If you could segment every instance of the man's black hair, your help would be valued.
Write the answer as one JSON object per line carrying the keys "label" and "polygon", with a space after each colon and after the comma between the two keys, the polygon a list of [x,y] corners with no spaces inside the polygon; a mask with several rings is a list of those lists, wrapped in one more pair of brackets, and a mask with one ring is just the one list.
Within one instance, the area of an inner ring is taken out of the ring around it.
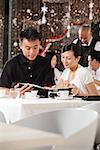
{"label": "man's black hair", "polygon": [[92,60],[95,59],[100,63],[100,51],[96,51],[94,50],[91,55],[91,58]]}
{"label": "man's black hair", "polygon": [[29,27],[25,29],[26,30],[21,31],[20,38],[21,42],[24,38],[27,39],[29,41],[30,41],[34,40],[39,39],[40,42],[41,40],[41,36],[39,32],[33,27]]}

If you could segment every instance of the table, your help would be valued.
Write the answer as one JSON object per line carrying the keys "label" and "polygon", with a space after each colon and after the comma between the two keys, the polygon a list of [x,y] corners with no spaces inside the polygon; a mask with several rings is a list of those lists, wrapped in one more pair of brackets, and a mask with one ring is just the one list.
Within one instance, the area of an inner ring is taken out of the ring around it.
{"label": "table", "polygon": [[42,113],[40,112],[45,112],[53,110],[61,109],[71,107],[80,107],[85,105],[90,104],[90,102],[81,100],[82,99],[60,100],[48,98],[34,99],[35,100],[25,99],[16,99],[4,98],[0,98],[0,112],[1,110],[4,114],[6,118],[7,123],[12,123],[29,116],[33,114]]}
{"label": "table", "polygon": [[37,147],[41,148],[39,147],[45,147],[55,145],[59,145],[64,143],[64,139],[61,135],[52,133],[39,130],[26,128],[25,127],[21,127],[9,124],[10,125],[2,123],[0,125],[0,149],[3,150],[27,150],[32,149]]}

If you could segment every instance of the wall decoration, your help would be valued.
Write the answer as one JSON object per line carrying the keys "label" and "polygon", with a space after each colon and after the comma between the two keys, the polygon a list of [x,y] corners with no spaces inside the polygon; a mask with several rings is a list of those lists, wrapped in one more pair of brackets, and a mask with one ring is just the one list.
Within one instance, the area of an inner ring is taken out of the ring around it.
{"label": "wall decoration", "polygon": [[[61,52],[62,46],[66,43],[70,43],[77,35],[77,31],[80,26],[86,23],[97,28],[91,29],[93,30],[95,29],[94,35],[98,36],[99,38],[100,34],[100,0],[26,0],[12,0],[11,21],[11,27],[12,31],[11,34],[11,54],[12,56],[16,54],[17,53],[19,49],[18,42],[19,35],[22,29],[23,29],[29,26],[33,26],[37,28],[37,30],[41,32],[42,37],[42,41],[41,46],[44,50],[46,48],[48,49],[57,51]],[[5,24],[4,22],[4,18],[3,5],[4,1],[2,0],[0,6],[1,7],[0,12],[0,27],[1,25],[0,32],[1,36],[0,47],[0,52],[1,56],[0,61],[2,61],[3,55],[3,32]],[[55,42],[47,43],[46,39],[50,39],[54,40],[50,37],[57,37],[57,40],[59,35],[62,35],[63,31],[65,31],[68,30],[65,36],[61,39],[57,41],[55,39]],[[48,45],[48,48],[47,48],[46,44]]]}

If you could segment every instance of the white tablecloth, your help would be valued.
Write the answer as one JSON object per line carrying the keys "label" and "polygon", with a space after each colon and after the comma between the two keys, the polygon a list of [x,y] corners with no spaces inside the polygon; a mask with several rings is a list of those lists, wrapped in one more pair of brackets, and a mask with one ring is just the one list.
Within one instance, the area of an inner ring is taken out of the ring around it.
{"label": "white tablecloth", "polygon": [[61,108],[76,107],[80,107],[88,104],[91,102],[84,101],[80,99],[66,100],[61,100],[46,98],[36,99],[32,100],[28,99],[16,99],[4,98],[0,98],[0,111],[2,111],[5,115],[7,123],[14,122],[26,117],[27,117],[33,114],[44,112],[52,110],[63,109]]}

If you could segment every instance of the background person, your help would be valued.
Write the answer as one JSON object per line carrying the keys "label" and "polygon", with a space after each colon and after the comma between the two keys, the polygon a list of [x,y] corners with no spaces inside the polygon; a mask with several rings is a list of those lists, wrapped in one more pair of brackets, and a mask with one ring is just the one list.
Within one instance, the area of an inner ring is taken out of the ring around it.
{"label": "background person", "polygon": [[88,25],[84,25],[80,27],[78,33],[78,38],[73,41],[73,43],[78,45],[80,47],[81,51],[81,57],[79,63],[79,64],[85,67],[89,66],[88,65],[88,57],[95,49],[95,51],[99,51],[100,49],[100,41],[96,40],[98,39],[93,38],[91,30],[89,26]]}
{"label": "background person", "polygon": [[[20,82],[27,83],[32,83],[37,84],[43,86],[48,86],[48,84],[46,78],[47,74],[51,71],[49,66],[45,58],[39,55],[39,50],[41,41],[41,37],[39,32],[34,28],[33,27],[29,27],[21,32],[20,37],[20,54],[19,54],[7,62],[4,67],[1,75],[0,82],[0,86],[3,87],[10,88],[14,86],[16,84]],[[28,90],[30,90],[31,87],[27,86],[29,85],[27,84],[20,89],[21,93],[23,93]],[[52,84],[51,82],[50,84]]]}
{"label": "background person", "polygon": [[65,70],[63,72],[60,78],[60,79],[59,83],[54,87],[57,88],[65,88],[72,87],[72,92],[73,94],[82,96],[87,95],[97,95],[97,94],[93,78],[90,72],[87,68],[83,67],[79,64],[79,62],[81,55],[78,45],[77,47],[76,44],[70,44],[69,46],[65,45],[63,49],[63,55],[62,53],[63,58],[65,55],[66,59],[66,62],[67,66]]}
{"label": "background person", "polygon": [[100,52],[99,51],[95,51],[93,52],[95,53],[91,54],[89,62],[89,68],[93,76],[97,90],[99,89],[100,91]]}
{"label": "background person", "polygon": [[[58,84],[57,83],[59,80],[61,75],[61,71],[58,70],[58,68],[56,68],[57,62],[58,61],[57,56],[55,52],[46,52],[45,55],[46,59],[47,57],[48,62],[51,67],[52,71],[50,76],[52,76],[52,81],[53,79],[54,84]],[[49,81],[49,80],[48,79],[48,81]]]}

